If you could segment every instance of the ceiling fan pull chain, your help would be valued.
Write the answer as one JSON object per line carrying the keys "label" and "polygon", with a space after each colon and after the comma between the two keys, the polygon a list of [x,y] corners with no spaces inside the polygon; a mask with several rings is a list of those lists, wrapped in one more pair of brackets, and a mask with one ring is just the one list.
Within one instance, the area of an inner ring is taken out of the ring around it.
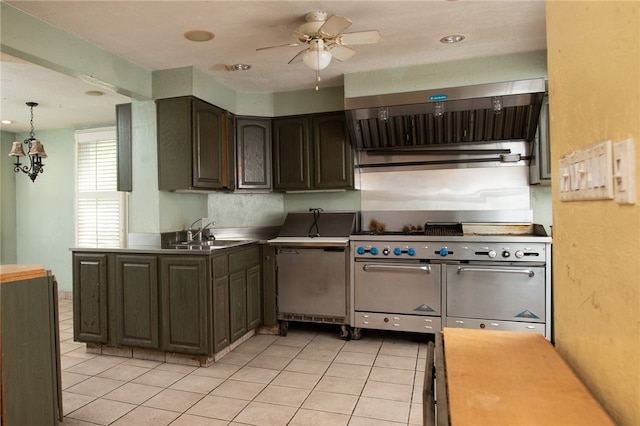
{"label": "ceiling fan pull chain", "polygon": [[319,70],[316,70],[316,83],[315,90],[318,91],[319,89],[319,82],[321,81],[320,74]]}

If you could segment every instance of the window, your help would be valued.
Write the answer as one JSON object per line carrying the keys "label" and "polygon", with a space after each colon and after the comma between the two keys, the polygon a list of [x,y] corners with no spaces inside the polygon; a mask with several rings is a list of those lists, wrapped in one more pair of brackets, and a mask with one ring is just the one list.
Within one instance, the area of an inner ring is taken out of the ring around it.
{"label": "window", "polygon": [[84,131],[77,131],[75,136],[76,141],[76,247],[106,248],[113,248],[124,247],[126,243],[126,193],[117,192],[117,145],[115,128]]}

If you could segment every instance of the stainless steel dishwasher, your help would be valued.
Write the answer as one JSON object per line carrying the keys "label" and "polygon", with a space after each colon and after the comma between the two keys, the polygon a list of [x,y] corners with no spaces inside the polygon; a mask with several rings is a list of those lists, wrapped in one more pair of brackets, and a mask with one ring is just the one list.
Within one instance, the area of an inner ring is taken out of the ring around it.
{"label": "stainless steel dishwasher", "polygon": [[355,228],[356,212],[326,212],[312,208],[310,212],[300,212],[288,214],[277,238],[268,242],[276,247],[277,317],[279,321],[281,335],[287,335],[289,321],[324,323],[340,325],[340,336],[344,339],[350,339],[352,334],[350,327],[350,271],[349,236]]}

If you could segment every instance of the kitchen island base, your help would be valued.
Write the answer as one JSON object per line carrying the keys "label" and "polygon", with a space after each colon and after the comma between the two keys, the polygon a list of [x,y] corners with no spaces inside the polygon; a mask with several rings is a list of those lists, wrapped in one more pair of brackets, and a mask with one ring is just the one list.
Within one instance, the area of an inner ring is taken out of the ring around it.
{"label": "kitchen island base", "polygon": [[89,343],[86,344],[86,352],[93,354],[154,361],[173,364],[186,365],[197,367],[208,367],[217,362],[241,344],[245,342],[256,334],[278,334],[276,333],[259,333],[255,330],[251,330],[225,348],[211,356],[183,354],[179,353],[165,352],[150,349],[136,348],[111,347],[103,344]]}

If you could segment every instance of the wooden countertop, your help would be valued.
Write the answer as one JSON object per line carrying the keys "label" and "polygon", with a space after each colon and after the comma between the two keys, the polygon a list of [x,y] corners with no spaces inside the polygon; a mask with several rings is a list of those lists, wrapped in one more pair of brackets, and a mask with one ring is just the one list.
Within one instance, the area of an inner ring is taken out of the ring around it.
{"label": "wooden countertop", "polygon": [[444,353],[449,405],[449,419],[451,425],[612,425],[614,423],[582,382],[556,351],[552,344],[539,334],[535,333],[444,328]]}
{"label": "wooden countertop", "polygon": [[0,265],[0,283],[4,283],[46,276],[46,271],[44,265],[40,264],[7,264],[3,265]]}

